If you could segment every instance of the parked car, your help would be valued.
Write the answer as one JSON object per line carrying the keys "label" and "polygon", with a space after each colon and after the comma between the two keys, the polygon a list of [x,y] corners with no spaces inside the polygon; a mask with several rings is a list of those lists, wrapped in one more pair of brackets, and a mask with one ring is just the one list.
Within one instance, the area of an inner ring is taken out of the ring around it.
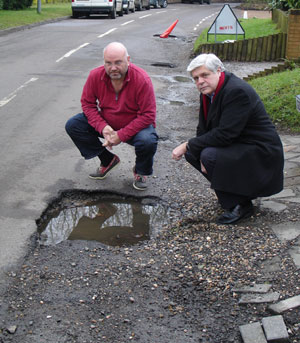
{"label": "parked car", "polygon": [[121,1],[123,2],[123,11],[125,14],[129,14],[129,11],[134,12],[135,12],[135,7],[134,0],[125,0]]}
{"label": "parked car", "polygon": [[162,7],[160,8],[165,8],[169,5],[168,4],[167,0],[150,0],[150,5],[154,7],[155,8]]}
{"label": "parked car", "polygon": [[135,11],[135,1],[133,0],[129,0],[129,9],[133,14]]}
{"label": "parked car", "polygon": [[150,10],[150,0],[134,0],[135,4],[135,8],[139,11],[140,11],[144,8],[147,8],[145,9]]}
{"label": "parked car", "polygon": [[[212,3],[211,2],[211,0],[195,0],[196,3],[197,1],[199,4],[203,4],[205,2],[208,4]],[[182,0],[182,3],[193,3],[194,1],[194,0]]]}
{"label": "parked car", "polygon": [[83,16],[88,16],[92,14],[106,14],[115,20],[117,13],[119,16],[123,16],[123,5],[122,0],[72,0],[72,14],[73,18],[77,18]]}

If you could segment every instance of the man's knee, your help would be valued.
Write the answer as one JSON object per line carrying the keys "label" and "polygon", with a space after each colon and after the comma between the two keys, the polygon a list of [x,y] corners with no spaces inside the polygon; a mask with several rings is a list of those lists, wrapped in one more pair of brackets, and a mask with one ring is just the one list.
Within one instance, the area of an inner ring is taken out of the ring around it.
{"label": "man's knee", "polygon": [[82,113],[80,113],[72,117],[66,122],[65,127],[66,132],[71,136],[77,133],[82,130],[82,126],[84,125],[85,127],[85,118]]}
{"label": "man's knee", "polygon": [[134,145],[140,149],[146,151],[156,151],[158,142],[158,137],[155,131],[153,131],[143,130],[137,134]]}
{"label": "man's knee", "polygon": [[208,147],[204,149],[203,149],[201,153],[200,158],[201,161],[204,166],[209,166],[214,165],[216,161],[217,149],[213,147]]}
{"label": "man's knee", "polygon": [[71,118],[66,122],[65,127],[66,132],[70,135],[72,134],[74,125],[74,117]]}

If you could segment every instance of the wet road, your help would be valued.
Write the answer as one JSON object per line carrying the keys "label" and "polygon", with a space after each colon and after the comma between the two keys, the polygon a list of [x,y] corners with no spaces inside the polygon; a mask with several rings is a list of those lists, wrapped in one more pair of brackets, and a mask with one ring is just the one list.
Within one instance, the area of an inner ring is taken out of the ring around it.
{"label": "wet road", "polygon": [[[1,276],[4,270],[13,268],[17,261],[23,257],[30,237],[36,230],[36,222],[51,199],[57,197],[61,191],[69,189],[100,190],[111,190],[126,194],[141,195],[138,191],[133,190],[131,172],[134,161],[132,149],[125,145],[115,148],[122,162],[118,170],[114,171],[105,181],[96,182],[87,178],[88,173],[97,166],[97,161],[84,161],[64,131],[64,124],[71,115],[80,112],[80,99],[82,88],[90,70],[101,63],[103,46],[112,41],[121,41],[126,45],[133,62],[147,70],[153,80],[157,96],[158,110],[158,129],[162,143],[155,163],[155,176],[151,179],[152,187],[146,192],[150,195],[163,196],[163,183],[167,181],[167,175],[172,163],[170,156],[171,150],[181,139],[185,139],[184,129],[178,128],[172,121],[173,103],[177,111],[183,111],[179,104],[185,104],[185,111],[190,108],[188,102],[189,97],[198,98],[192,83],[178,81],[177,76],[186,76],[185,69],[188,62],[193,40],[200,33],[202,28],[209,26],[224,5],[172,4],[166,9],[153,9],[123,16],[113,20],[105,18],[69,19],[0,36],[0,114],[1,118],[0,139],[1,148],[0,185],[1,198],[0,203],[0,262]],[[179,21],[172,33],[174,38],[162,39],[156,36],[166,30],[177,18]],[[156,62],[173,63],[175,68],[156,67],[151,64]]]}

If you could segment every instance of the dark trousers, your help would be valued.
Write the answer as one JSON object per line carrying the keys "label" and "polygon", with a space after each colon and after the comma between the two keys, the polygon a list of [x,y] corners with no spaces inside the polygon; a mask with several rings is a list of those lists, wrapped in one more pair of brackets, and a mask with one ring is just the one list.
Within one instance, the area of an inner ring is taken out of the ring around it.
{"label": "dark trousers", "polygon": [[[83,113],[79,113],[68,120],[65,127],[67,132],[79,150],[82,156],[86,159],[90,159],[99,156],[101,161],[101,155],[106,149],[100,140],[103,137],[89,124],[87,119]],[[151,175],[153,172],[153,160],[157,149],[158,137],[155,129],[151,124],[150,126],[140,131],[128,141],[126,142],[135,148],[136,159],[135,172],[141,175]]]}
{"label": "dark trousers", "polygon": [[[197,158],[188,151],[186,152],[185,157],[188,162],[205,176],[208,181],[211,181],[216,162],[217,156],[217,148],[212,147],[208,147],[203,149],[201,153],[199,158]],[[251,200],[247,197],[237,194],[220,191],[215,189],[216,194],[219,202],[223,209],[230,209],[234,207],[239,204],[243,204]],[[201,167],[200,160],[207,171],[207,175],[201,171]]]}

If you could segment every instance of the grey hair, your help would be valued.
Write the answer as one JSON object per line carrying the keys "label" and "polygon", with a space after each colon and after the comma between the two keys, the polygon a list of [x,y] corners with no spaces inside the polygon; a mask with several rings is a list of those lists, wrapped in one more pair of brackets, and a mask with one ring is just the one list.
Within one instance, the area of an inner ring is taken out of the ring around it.
{"label": "grey hair", "polygon": [[215,55],[211,53],[208,54],[201,54],[199,55],[191,61],[186,70],[190,73],[195,69],[204,65],[208,69],[214,73],[216,73],[219,67],[224,72],[225,68],[223,64],[219,58]]}
{"label": "grey hair", "polygon": [[105,52],[107,48],[113,46],[118,47],[122,49],[124,49],[125,53],[125,57],[127,58],[129,56],[127,48],[121,43],[119,42],[112,42],[110,43],[104,47],[103,52],[103,58],[105,53]]}

